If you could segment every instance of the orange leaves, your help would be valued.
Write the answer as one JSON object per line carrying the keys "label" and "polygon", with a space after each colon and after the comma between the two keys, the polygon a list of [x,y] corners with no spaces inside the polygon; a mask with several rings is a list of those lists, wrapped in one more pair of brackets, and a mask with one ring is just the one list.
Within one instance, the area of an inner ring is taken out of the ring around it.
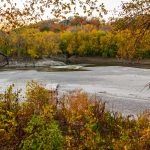
{"label": "orange leaves", "polygon": [[0,147],[3,149],[10,149],[8,148],[16,149],[23,148],[21,149],[39,148],[43,149],[50,150],[54,148],[67,150],[90,149],[96,150],[100,148],[106,150],[104,149],[129,150],[149,150],[150,132],[150,123],[149,112],[138,117],[136,119],[123,116],[119,113],[115,113],[114,115],[108,111],[105,110],[105,103],[98,99],[94,97],[89,97],[87,94],[80,90],[75,91],[68,93],[63,96],[59,98],[57,104],[53,94],[56,95],[55,91],[49,91],[45,89],[43,85],[33,81],[27,84],[26,100],[23,102],[18,101],[20,97],[19,93],[14,91],[14,85],[9,88],[4,94],[0,94]]}
{"label": "orange leaves", "polygon": [[87,1],[75,0],[70,1],[62,0],[56,0],[58,1],[52,0],[48,1],[42,0],[36,1],[38,0],[32,0],[22,1],[22,4],[17,2],[13,0],[10,1],[6,0],[1,0],[1,2],[3,6],[0,10],[0,16],[2,20],[2,29],[7,30],[7,31],[12,29],[17,28],[22,25],[31,23],[32,22],[36,22],[37,20],[41,20],[46,11],[57,18],[65,18],[66,14],[70,14],[75,13],[73,14],[78,14],[81,12],[85,13],[86,15],[91,16],[95,10],[101,15],[106,12],[104,6],[100,1],[86,0]]}
{"label": "orange leaves", "polygon": [[66,98],[66,102],[65,102],[67,110],[71,113],[71,112],[74,113],[80,113],[78,114],[82,113],[81,114],[87,111],[88,110],[88,106],[90,102],[89,101],[87,95],[85,94],[81,91],[77,91],[71,94],[67,95],[66,94],[65,100]]}
{"label": "orange leaves", "polygon": [[147,52],[148,50],[149,52],[150,48],[147,42],[150,40],[149,35],[148,33],[144,33],[146,34],[144,35],[140,38],[140,33],[138,29],[136,32],[131,31],[133,30],[126,29],[116,33],[117,45],[119,49],[118,48],[117,56],[119,56],[119,57],[130,61],[134,59],[138,59],[143,57]]}

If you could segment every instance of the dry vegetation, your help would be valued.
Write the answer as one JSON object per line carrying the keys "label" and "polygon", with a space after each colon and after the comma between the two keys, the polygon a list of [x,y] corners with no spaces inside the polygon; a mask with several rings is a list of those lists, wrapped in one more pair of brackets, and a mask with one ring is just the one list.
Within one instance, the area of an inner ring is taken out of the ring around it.
{"label": "dry vegetation", "polygon": [[35,150],[57,150],[61,149],[68,150],[127,150],[150,150],[150,113],[148,112],[143,114],[136,119],[131,116],[124,117],[119,113],[111,113],[105,109],[105,103],[97,99],[93,99],[88,97],[84,92],[80,91],[76,91],[72,93],[67,94],[58,99],[57,98],[57,93],[54,91],[49,91],[39,84],[35,82],[30,82],[27,86],[26,96],[24,102],[20,102],[21,96],[19,91],[14,91],[14,85],[9,87],[4,94],[0,93],[0,150],[16,150],[21,149],[28,150],[26,149]]}

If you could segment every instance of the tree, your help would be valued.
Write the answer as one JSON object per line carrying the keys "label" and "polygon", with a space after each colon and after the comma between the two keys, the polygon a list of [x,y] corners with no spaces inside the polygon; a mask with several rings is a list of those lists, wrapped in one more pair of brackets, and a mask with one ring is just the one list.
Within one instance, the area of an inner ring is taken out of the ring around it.
{"label": "tree", "polygon": [[[118,54],[121,58],[130,59],[130,60],[134,58],[141,59],[144,52],[147,55],[146,53],[149,51],[148,40],[146,37],[149,37],[150,31],[150,0],[130,0],[129,2],[123,3],[122,4],[122,10],[119,15],[122,18],[117,18],[114,25],[116,30],[121,32],[117,35],[121,36],[119,37],[124,39],[120,40],[118,42],[119,47]],[[123,34],[125,35],[120,35]]]}
{"label": "tree", "polygon": [[70,21],[71,21],[71,25],[76,26],[81,26],[87,24],[87,17],[74,16]]}
{"label": "tree", "polygon": [[140,35],[146,34],[146,33],[150,31],[150,0],[131,0],[130,2],[124,3],[122,5],[122,10],[123,10],[120,14],[121,17],[123,17],[122,22],[120,27],[125,29],[126,28],[131,28],[133,30],[138,30],[136,29],[140,30],[139,29],[141,30]]}
{"label": "tree", "polygon": [[74,41],[73,40],[74,34],[68,31],[65,32],[63,33],[64,32],[60,33],[60,49],[64,55],[68,58],[70,55],[71,54],[73,53],[72,44]]}
{"label": "tree", "polygon": [[7,56],[0,52],[0,67],[2,67],[9,64],[8,57]]}
{"label": "tree", "polygon": [[122,30],[122,31],[117,33],[116,35],[117,41],[117,45],[119,49],[118,49],[117,53],[117,57],[123,59],[127,60],[131,60],[136,57],[136,49],[134,45],[135,40],[136,39],[132,37],[132,32],[129,30]]}
{"label": "tree", "polygon": [[44,50],[44,54],[49,56],[59,54],[57,53],[61,53],[61,52],[59,48],[59,42],[60,38],[58,34],[53,32],[44,32],[43,35],[43,40],[41,39],[43,41],[42,45]]}
{"label": "tree", "polygon": [[104,7],[104,4],[98,0],[72,0],[68,1],[64,0],[26,0],[22,1],[21,0],[22,4],[20,4],[14,0],[1,0],[0,16],[2,27],[2,29],[6,29],[9,30],[12,28],[16,28],[25,24],[31,23],[36,20],[38,21],[41,20],[42,17],[45,12],[45,11],[49,11],[49,14],[51,14],[58,18],[58,17],[65,18],[65,15],[71,13],[75,13],[73,14],[77,15],[79,14],[78,10],[82,11],[85,14],[89,16],[95,11],[96,11],[101,17],[103,13],[106,13],[106,11]]}
{"label": "tree", "polygon": [[9,55],[10,48],[9,44],[10,40],[8,34],[7,34],[4,32],[0,31],[0,52],[6,54],[4,55]]}
{"label": "tree", "polygon": [[107,32],[107,33],[104,37],[104,33],[100,40],[100,44],[101,52],[102,57],[115,57],[117,53],[118,48],[117,45],[117,41],[115,35],[111,32]]}
{"label": "tree", "polygon": [[1,32],[0,30],[0,67],[2,67],[9,64],[9,61],[7,56],[8,54],[8,52],[10,49],[8,42],[9,44],[9,38],[5,32]]}

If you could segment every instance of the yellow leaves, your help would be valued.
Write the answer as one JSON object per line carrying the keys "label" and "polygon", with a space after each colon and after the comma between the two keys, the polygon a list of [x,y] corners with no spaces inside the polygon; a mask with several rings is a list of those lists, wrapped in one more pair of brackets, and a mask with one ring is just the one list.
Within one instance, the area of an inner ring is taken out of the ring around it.
{"label": "yellow leaves", "polygon": [[[56,106],[56,101],[52,99],[52,94],[56,93],[45,89],[43,85],[32,80],[27,86],[26,101],[14,104],[15,103],[6,103],[6,98],[12,98],[13,93],[13,86],[8,89],[7,96],[2,94],[4,101],[0,101],[0,145],[5,147],[3,149],[10,149],[10,145],[12,149],[19,149],[18,145],[22,144],[22,143],[26,145],[35,144],[34,146],[39,146],[43,143],[43,147],[49,150],[52,146],[48,147],[46,146],[51,142],[56,143],[54,147],[58,145],[58,144],[62,145],[62,141],[64,146],[63,149],[67,150],[85,149],[96,150],[100,148],[105,150],[105,149],[128,150],[140,150],[144,149],[148,147],[150,138],[149,113],[147,113],[135,119],[131,120],[127,117],[120,114],[113,115],[108,111],[106,111],[104,103],[100,101],[87,96],[87,94],[80,90],[68,93],[59,99],[59,102]],[[62,138],[59,144],[58,139],[58,138]],[[32,143],[33,139],[37,142]],[[12,108],[10,112],[9,110],[10,106]],[[25,147],[24,149],[29,149],[29,147]],[[61,133],[63,134],[63,142]],[[8,109],[5,108],[9,105]]]}
{"label": "yellow leaves", "polygon": [[4,133],[6,131],[4,129],[0,129],[0,135]]}
{"label": "yellow leaves", "polygon": [[7,113],[11,118],[14,114],[15,113],[8,111],[7,111]]}
{"label": "yellow leaves", "polygon": [[52,107],[54,106],[49,105],[45,105],[47,106],[43,106],[43,112],[42,116],[48,118],[46,119],[52,120],[53,119],[53,115],[52,115],[54,111]]}
{"label": "yellow leaves", "polygon": [[65,143],[68,150],[72,147],[71,145],[71,141],[74,139],[70,136],[65,136]]}
{"label": "yellow leaves", "polygon": [[[141,58],[148,54],[149,57],[150,45],[150,35],[146,32],[139,42],[135,44],[137,38],[141,30],[138,30],[136,34],[133,35],[133,32],[130,30],[124,30],[117,32],[108,32],[97,30],[97,27],[95,25],[87,24],[86,25],[74,26],[69,27],[67,31],[55,33],[56,32],[42,32],[38,29],[30,28],[30,27],[19,29],[15,32],[11,32],[9,38],[4,38],[4,36],[0,36],[0,46],[5,48],[8,55],[13,56],[22,57],[41,58],[44,56],[48,56],[55,55],[63,53],[65,55],[94,56],[111,57],[115,57],[122,58],[128,60],[136,59]],[[8,48],[5,46],[8,39]],[[85,19],[79,18],[80,22],[81,22]]]}
{"label": "yellow leaves", "polygon": [[60,35],[61,40],[65,39],[65,40],[69,42],[70,41],[72,37],[72,33],[68,31],[64,32],[61,32]]}
{"label": "yellow leaves", "polygon": [[97,30],[95,26],[93,25],[88,24],[83,26],[82,27],[82,31],[86,32],[87,33],[88,32],[92,34],[92,32],[95,33],[93,32],[97,32]]}
{"label": "yellow leaves", "polygon": [[15,33],[11,33],[11,47],[15,50],[11,52],[18,53],[19,50],[21,50],[21,53],[24,54],[28,55],[32,58],[41,58],[43,54],[44,55],[51,53],[57,54],[59,52],[58,35],[52,32],[39,32],[39,30],[30,28],[31,29],[23,29],[20,31],[14,34]]}
{"label": "yellow leaves", "polygon": [[30,58],[39,58],[38,54],[36,54],[36,49],[34,48],[29,48],[28,50],[28,54],[32,57]]}
{"label": "yellow leaves", "polygon": [[144,141],[148,139],[150,140],[150,126],[147,128],[142,131],[141,130],[142,135],[140,139],[142,141]]}
{"label": "yellow leaves", "polygon": [[124,150],[128,150],[126,144],[124,147]]}
{"label": "yellow leaves", "polygon": [[121,31],[119,34],[118,32],[116,36],[117,40],[117,44],[119,48],[118,52],[118,56],[122,58],[126,58],[124,59],[130,60],[136,57],[136,52],[135,47],[134,43],[135,45],[135,38],[133,36],[131,31],[129,30],[125,30]]}
{"label": "yellow leaves", "polygon": [[[82,13],[82,11],[86,14],[90,16],[93,12],[93,10],[96,10],[101,13],[104,12],[104,6],[100,4],[102,3],[99,1],[95,1],[89,0],[83,1],[79,0],[65,1],[66,0],[60,1],[51,1],[53,0],[46,1],[42,0],[36,1],[38,0],[34,0],[28,1],[30,0],[24,1],[22,2],[22,6],[20,9],[18,6],[18,2],[15,1],[1,0],[1,2],[3,6],[0,11],[2,15],[3,19],[3,23],[2,24],[5,29],[10,30],[16,28],[25,24],[25,25],[31,23],[29,22],[34,22],[41,19],[42,18],[45,11],[46,10],[50,11],[49,12],[49,14],[51,14],[57,18],[64,17],[65,17],[65,14],[76,13],[74,14],[79,14],[79,9]],[[97,6],[99,6],[100,9],[99,10]],[[77,4],[79,4],[78,6],[77,8]],[[8,9],[5,8],[9,8],[9,12]]]}
{"label": "yellow leaves", "polygon": [[48,55],[51,54],[58,54],[60,52],[59,47],[59,42],[58,44],[59,36],[58,37],[57,32],[56,34],[53,32],[45,32],[45,35],[43,35],[43,41],[42,45],[45,52],[44,53]]}

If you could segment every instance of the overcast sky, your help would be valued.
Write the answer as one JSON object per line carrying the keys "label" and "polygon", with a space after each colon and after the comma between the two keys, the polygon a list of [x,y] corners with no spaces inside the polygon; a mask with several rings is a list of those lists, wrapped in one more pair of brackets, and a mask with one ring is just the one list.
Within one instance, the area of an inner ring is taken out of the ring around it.
{"label": "overcast sky", "polygon": [[[121,7],[118,6],[120,6],[122,2],[128,2],[132,0],[97,0],[100,2],[104,3],[105,6],[108,11],[108,14],[104,16],[104,19],[108,20],[108,18],[113,17],[113,10],[116,9],[118,11],[120,11]],[[50,15],[49,11],[46,11],[46,12],[43,19],[50,19],[52,16],[53,15]],[[25,0],[18,0],[17,3],[19,5],[16,5],[20,8],[22,4]],[[84,15],[81,11],[80,14],[80,15]],[[94,14],[93,12],[93,16],[97,16]],[[72,14],[68,15],[71,16],[71,15]],[[48,15],[48,18],[47,17]]]}
{"label": "overcast sky", "polygon": [[108,9],[109,10],[113,10],[113,9],[118,7],[120,4],[121,6],[121,2],[128,2],[132,0],[101,0],[105,5]]}
{"label": "overcast sky", "polygon": [[128,2],[132,0],[101,0],[105,5],[106,9],[108,10],[108,14],[103,17],[106,19],[110,18],[108,17],[113,17],[113,10],[116,9],[118,11],[122,10],[121,9],[121,7],[119,7],[122,3],[123,2]]}
{"label": "overcast sky", "polygon": [[[119,11],[121,10],[121,7],[120,7],[123,1],[124,2],[128,2],[132,0],[100,0],[98,1],[104,3],[105,6],[108,11],[108,14],[104,16],[103,16],[105,20],[108,20],[109,18],[114,16],[114,13],[113,12],[115,8],[118,12]],[[46,15],[47,16],[48,13],[49,15],[49,12],[47,12],[44,18],[45,19],[47,19]],[[80,13],[79,11],[80,15],[84,15],[81,11]],[[48,15],[48,19],[49,18],[52,16]],[[93,13],[93,16],[95,16],[97,15]],[[66,15],[69,16],[70,16],[70,14]],[[117,17],[116,15],[115,17]]]}

